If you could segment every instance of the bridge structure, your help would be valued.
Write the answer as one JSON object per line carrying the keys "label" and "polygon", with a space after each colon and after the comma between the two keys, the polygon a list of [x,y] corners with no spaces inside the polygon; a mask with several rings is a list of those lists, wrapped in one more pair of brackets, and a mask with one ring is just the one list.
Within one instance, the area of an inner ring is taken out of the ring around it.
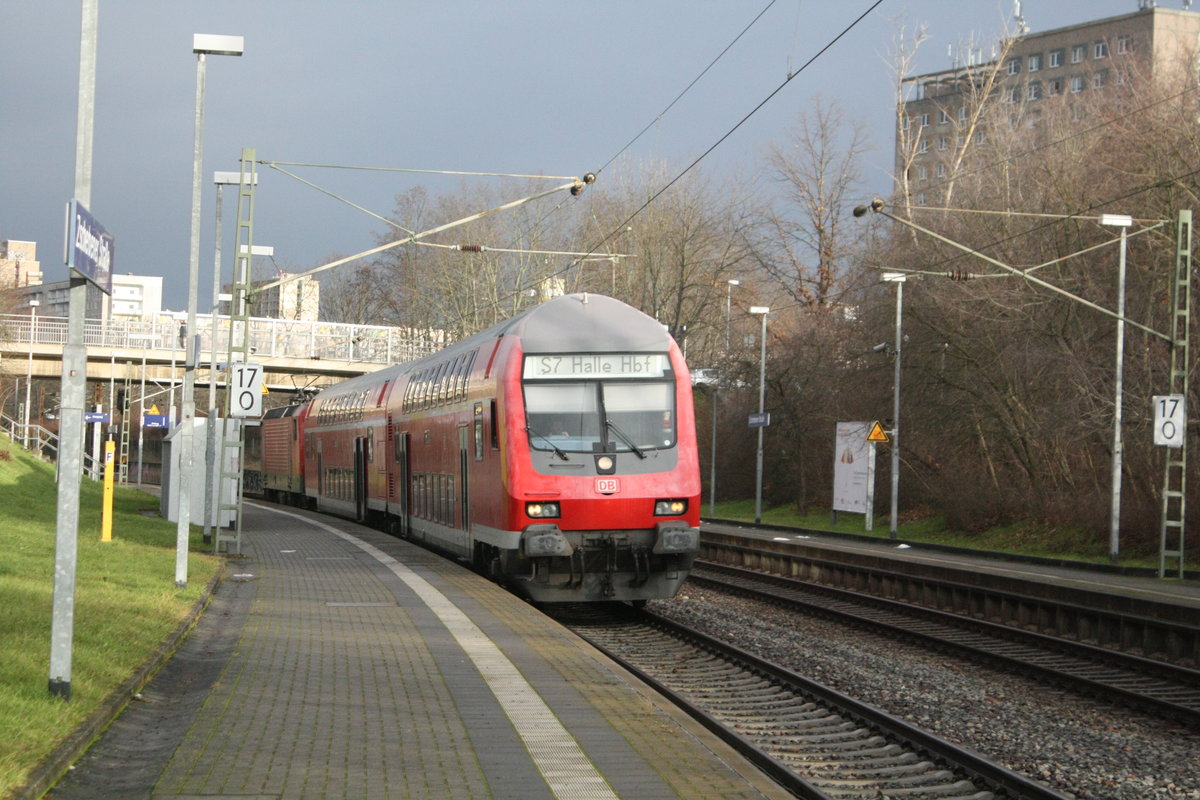
{"label": "bridge structure", "polygon": [[[417,358],[439,350],[449,342],[442,331],[250,317],[249,338],[252,359],[264,367],[264,386],[271,392],[289,393],[302,389],[319,389],[344,379]],[[136,384],[129,400],[133,403],[151,395],[182,385],[187,331],[181,322],[168,316],[151,321],[87,320],[84,335],[87,352],[87,381],[91,384]],[[0,350],[5,388],[21,388],[17,382],[60,379],[68,325],[67,318],[0,314]],[[197,315],[201,360],[196,373],[197,388],[224,385],[223,367],[229,352],[230,317],[219,315],[210,315]]]}

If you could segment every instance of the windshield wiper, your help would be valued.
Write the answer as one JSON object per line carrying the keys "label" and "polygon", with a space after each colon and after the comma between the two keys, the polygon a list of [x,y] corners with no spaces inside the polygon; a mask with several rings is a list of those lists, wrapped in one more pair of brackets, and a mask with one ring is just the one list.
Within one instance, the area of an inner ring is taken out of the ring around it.
{"label": "windshield wiper", "polygon": [[566,453],[563,451],[545,436],[531,427],[527,426],[524,430],[536,436],[549,445],[549,446],[557,457],[564,461],[568,461],[569,459]]}
{"label": "windshield wiper", "polygon": [[643,452],[626,433],[621,430],[611,419],[606,418],[605,423],[607,427],[617,434],[620,439],[637,455],[639,459],[645,459],[645,455]]}

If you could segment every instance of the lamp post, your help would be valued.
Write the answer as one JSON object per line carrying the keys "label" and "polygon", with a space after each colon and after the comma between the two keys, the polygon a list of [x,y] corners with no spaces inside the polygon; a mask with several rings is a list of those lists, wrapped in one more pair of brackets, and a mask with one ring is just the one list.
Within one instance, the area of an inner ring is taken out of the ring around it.
{"label": "lamp post", "polygon": [[30,341],[24,414],[23,446],[27,451],[29,448],[29,437],[32,369],[36,324],[36,316],[40,301],[36,299],[31,299],[27,302],[31,312],[30,329]]}
{"label": "lamp post", "polygon": [[762,511],[763,459],[763,435],[765,424],[764,412],[765,406],[765,375],[767,318],[770,308],[763,306],[752,306],[748,309],[750,314],[761,315],[759,402],[758,406],[759,416],[759,423],[757,427],[756,473],[755,514],[755,524],[761,523]]}
{"label": "lamp post", "polygon": [[178,509],[175,584],[182,588],[187,584],[187,551],[191,517],[190,501],[191,479],[194,467],[193,450],[195,406],[194,391],[195,373],[199,359],[196,320],[199,268],[199,252],[204,103],[206,62],[207,55],[243,55],[243,36],[194,34],[193,51],[197,57],[195,123],[194,134],[187,323],[187,339],[185,343],[185,365],[181,412],[180,459],[178,489]]}
{"label": "lamp post", "polygon": [[732,288],[740,285],[740,280],[736,279],[729,279],[727,282],[726,322],[726,337],[725,348],[726,356],[728,356],[731,340],[731,300]]}
{"label": "lamp post", "polygon": [[901,371],[903,287],[907,277],[902,273],[886,272],[881,275],[883,281],[896,283],[896,298],[894,362],[893,411],[893,422],[891,432],[891,485],[889,534],[892,539],[898,538],[898,499],[899,477],[900,423],[900,387]]}
{"label": "lamp post", "polygon": [[1103,214],[1100,219],[1100,225],[1120,227],[1120,248],[1118,268],[1118,293],[1115,376],[1114,421],[1111,475],[1112,492],[1110,518],[1110,561],[1114,564],[1118,563],[1121,496],[1121,475],[1123,458],[1122,423],[1124,327],[1125,318],[1127,231],[1132,224],[1132,217],[1127,215]]}

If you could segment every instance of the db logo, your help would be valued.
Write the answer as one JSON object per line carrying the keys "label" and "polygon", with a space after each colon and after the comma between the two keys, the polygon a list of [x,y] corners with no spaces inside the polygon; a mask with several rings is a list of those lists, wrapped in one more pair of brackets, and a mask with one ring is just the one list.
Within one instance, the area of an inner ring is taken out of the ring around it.
{"label": "db logo", "polygon": [[619,492],[619,480],[616,478],[596,478],[595,483],[595,488],[598,493],[605,494],[613,494]]}

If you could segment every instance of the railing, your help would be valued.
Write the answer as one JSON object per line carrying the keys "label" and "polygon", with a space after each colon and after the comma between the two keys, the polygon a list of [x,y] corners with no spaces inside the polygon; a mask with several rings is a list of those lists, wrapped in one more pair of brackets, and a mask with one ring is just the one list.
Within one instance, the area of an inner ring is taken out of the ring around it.
{"label": "railing", "polygon": [[[450,343],[443,331],[412,329],[325,322],[250,318],[250,345],[260,357],[347,361],[382,364],[406,362],[434,352]],[[177,319],[161,318],[153,321],[91,320],[85,322],[84,346],[183,353],[183,326]],[[0,318],[0,341],[7,341],[15,347],[21,344],[66,345],[68,324],[65,318],[4,314]],[[213,352],[212,315],[197,315],[197,332],[201,338],[201,358]],[[217,315],[216,354],[219,362],[229,350],[229,317]]]}
{"label": "railing", "polygon": [[[59,438],[57,434],[39,425],[31,423],[28,427],[0,412],[0,430],[7,435],[14,443],[22,445],[27,451],[36,451],[43,457],[57,464]],[[83,474],[95,479],[102,474],[102,462],[91,454],[83,451]]]}

